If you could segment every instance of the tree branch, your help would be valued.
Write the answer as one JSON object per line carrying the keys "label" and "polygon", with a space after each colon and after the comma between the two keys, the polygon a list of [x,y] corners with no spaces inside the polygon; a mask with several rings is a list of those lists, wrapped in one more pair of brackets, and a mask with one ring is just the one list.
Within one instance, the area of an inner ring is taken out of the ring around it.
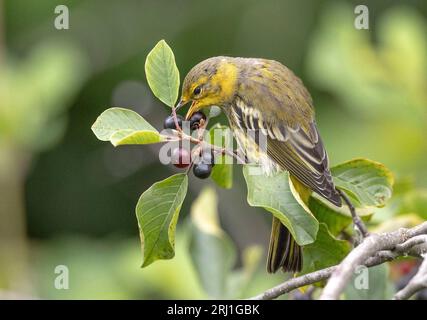
{"label": "tree branch", "polygon": [[[352,252],[358,252],[357,260],[353,257],[351,261],[362,261],[350,267],[350,278],[357,265],[364,265],[368,267],[376,266],[385,262],[393,260],[401,256],[409,255],[419,257],[427,252],[427,236],[423,235],[427,233],[427,222],[411,229],[402,229],[389,233],[379,234],[373,234],[369,236],[356,248],[347,256],[340,265],[333,266],[304,275],[299,277],[293,278],[258,295],[249,299],[256,300],[267,300],[276,298],[295,289],[324,280],[338,273],[340,277],[347,272],[348,266],[342,272],[342,264],[349,263],[347,259],[351,256],[356,255]],[[346,279],[342,288],[340,283],[338,297],[349,278]],[[378,249],[373,251],[372,247]],[[360,254],[363,258],[358,258]],[[336,290],[334,286],[334,295]]]}
{"label": "tree branch", "polygon": [[367,259],[375,255],[377,252],[385,250],[393,250],[397,246],[406,242],[410,239],[419,235],[427,234],[427,222],[426,222],[411,229],[405,229],[403,228],[393,232],[380,234],[371,234],[357,247],[349,253],[349,254],[336,269],[331,276],[320,297],[322,300],[338,299],[352,275],[356,267],[363,264]]}
{"label": "tree branch", "polygon": [[408,283],[403,289],[396,293],[393,299],[398,300],[404,300],[408,299],[412,296],[417,292],[425,288],[427,288],[427,258],[424,258],[424,259],[418,270],[416,274]]}
{"label": "tree branch", "polygon": [[269,300],[274,299],[295,289],[306,286],[329,278],[332,273],[336,268],[338,266],[333,266],[320,270],[301,276],[285,281],[285,282],[265,291],[264,292],[249,299],[251,300]]}
{"label": "tree branch", "polygon": [[[413,247],[416,246],[423,244],[427,244],[427,235],[423,234],[414,237],[401,244],[397,245],[394,250],[399,252],[403,252],[407,251]],[[422,256],[422,253],[419,255]]]}
{"label": "tree branch", "polygon": [[[269,300],[274,299],[284,294],[291,292],[291,291],[301,287],[316,283],[317,282],[328,279],[338,266],[336,265],[320,270],[298,277],[289,280],[258,295],[249,299],[254,300]],[[388,261],[392,260],[401,255],[377,255],[379,256],[372,257],[366,261],[365,266],[370,267],[378,265]]]}

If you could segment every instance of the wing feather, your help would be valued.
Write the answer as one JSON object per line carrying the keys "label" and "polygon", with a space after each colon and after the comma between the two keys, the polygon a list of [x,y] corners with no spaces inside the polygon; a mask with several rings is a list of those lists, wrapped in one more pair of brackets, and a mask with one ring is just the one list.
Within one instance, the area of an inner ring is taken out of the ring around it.
{"label": "wing feather", "polygon": [[267,153],[270,158],[281,167],[289,172],[302,183],[335,205],[341,206],[341,198],[335,189],[329,167],[329,162],[327,154],[319,134],[314,120],[310,122],[306,129],[301,126],[297,126],[293,128],[281,123],[277,123],[274,118],[269,121],[264,117],[254,118],[255,112],[246,104],[241,100],[233,107],[235,119],[241,129],[258,130],[267,137]]}

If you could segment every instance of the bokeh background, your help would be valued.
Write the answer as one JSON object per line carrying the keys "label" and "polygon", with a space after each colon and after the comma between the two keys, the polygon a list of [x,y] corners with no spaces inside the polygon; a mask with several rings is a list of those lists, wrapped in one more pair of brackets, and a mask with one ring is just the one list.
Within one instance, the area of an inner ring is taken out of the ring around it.
{"label": "bokeh background", "polygon": [[[181,213],[178,228],[176,257],[169,261],[160,261],[140,270],[141,256],[134,208],[139,195],[153,183],[172,174],[176,168],[159,164],[156,146],[131,146],[116,148],[97,140],[90,129],[97,116],[110,105],[134,109],[159,129],[169,110],[152,96],[145,79],[144,68],[145,57],[158,40],[165,39],[173,49],[182,78],[195,63],[211,56],[222,55],[271,58],[284,63],[303,79],[314,99],[319,127],[333,164],[361,156],[382,162],[395,173],[401,188],[411,184],[426,194],[423,188],[427,188],[427,2],[421,0],[391,1],[369,1],[369,30],[354,29],[355,7],[360,1],[316,1],[197,0],[121,1],[89,0],[56,1],[0,0],[0,296],[5,297],[65,298],[134,298],[143,299],[166,298],[207,298],[190,262],[185,227],[192,201],[205,183],[191,177],[189,191]],[[249,207],[246,202],[246,188],[240,170],[236,170],[233,190],[218,190],[221,224],[241,253],[246,248],[256,245],[265,250],[269,237],[270,217],[261,210]],[[266,275],[262,259],[258,270],[242,296],[249,296],[280,282],[285,275]],[[54,27],[55,7],[61,4],[68,6],[70,13],[70,30],[58,30]],[[70,270],[70,290],[58,290],[54,288],[55,268],[65,264]],[[244,263],[239,259],[236,268]]]}

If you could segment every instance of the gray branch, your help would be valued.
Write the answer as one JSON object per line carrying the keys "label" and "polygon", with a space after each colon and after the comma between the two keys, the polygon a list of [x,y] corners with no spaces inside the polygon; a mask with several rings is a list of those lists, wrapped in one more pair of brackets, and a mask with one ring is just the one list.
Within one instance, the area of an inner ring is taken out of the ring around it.
{"label": "gray branch", "polygon": [[419,268],[418,272],[416,274],[408,283],[404,288],[395,294],[394,299],[397,300],[404,300],[408,299],[412,296],[417,292],[425,288],[427,288],[427,258],[424,258],[423,262],[422,263]]}
{"label": "gray branch", "polygon": [[293,278],[264,292],[249,299],[254,300],[269,300],[274,299],[278,297],[295,289],[318,282],[319,281],[329,278],[333,271],[335,270],[336,266],[332,266],[327,268],[310,273],[299,277]]}
{"label": "gray branch", "polygon": [[[378,235],[374,234],[369,236],[356,248],[347,256],[340,265],[333,266],[288,280],[250,299],[257,300],[268,300],[276,298],[295,289],[327,279],[332,275],[336,275],[338,271],[340,276],[344,274],[341,270],[343,263],[351,263],[347,260],[355,251],[363,258],[352,258],[351,262],[360,260],[360,263],[350,267],[350,276],[344,283],[342,288],[338,295],[339,296],[352,274],[357,265],[364,265],[368,267],[376,266],[385,262],[393,260],[400,256],[409,255],[417,257],[423,256],[427,251],[427,240],[425,234],[427,234],[427,222],[411,229],[401,229],[397,231]],[[349,272],[347,266],[343,271]]]}
{"label": "gray branch", "polygon": [[[417,236],[427,234],[427,222],[423,223],[411,229],[402,228],[394,232],[379,234],[372,234],[365,238],[361,244],[349,253],[349,254],[334,271],[331,276],[320,297],[320,299],[327,300],[334,300],[338,299],[352,275],[356,267],[363,264],[368,259],[373,256],[378,252],[386,250],[391,250],[404,248],[409,245],[405,243],[409,240]],[[421,244],[416,241],[413,241],[414,244]],[[398,246],[403,244],[403,246]]]}

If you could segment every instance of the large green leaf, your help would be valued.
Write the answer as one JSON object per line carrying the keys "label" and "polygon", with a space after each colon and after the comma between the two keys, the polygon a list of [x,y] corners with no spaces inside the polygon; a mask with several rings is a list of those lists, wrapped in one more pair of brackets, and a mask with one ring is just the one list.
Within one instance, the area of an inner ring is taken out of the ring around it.
{"label": "large green leaf", "polygon": [[177,174],[154,184],[142,194],[136,207],[136,214],[138,222],[143,253],[143,267],[147,266],[156,260],[161,259],[170,259],[174,257],[175,231],[180,209],[185,198],[188,186],[188,178],[186,174]]}
{"label": "large green leaf", "polygon": [[[338,165],[331,168],[332,175],[336,186],[344,191],[349,197],[356,209],[357,214],[364,220],[369,220],[375,212],[375,207],[382,207],[391,196],[393,184],[393,177],[390,171],[386,167],[379,163],[365,159],[356,159]],[[344,202],[340,209],[315,193],[312,194],[308,201],[308,206],[318,220],[327,224],[329,231],[336,236],[348,226],[352,221],[350,211]]]}
{"label": "large green leaf", "polygon": [[259,170],[252,175],[251,169],[257,169],[256,167],[245,165],[243,168],[243,172],[247,185],[248,191],[247,200],[250,205],[256,207],[262,207],[273,214],[276,217],[287,227],[299,245],[306,245],[315,241],[318,228],[318,222],[311,213],[307,212],[306,210],[293,196],[289,181],[289,176],[287,172],[282,172],[278,174],[270,176],[259,174]]}
{"label": "large green leaf", "polygon": [[149,85],[152,91],[157,98],[167,105],[171,107],[175,104],[178,97],[179,81],[179,72],[175,62],[175,58],[171,49],[165,41],[161,39],[146,57],[145,67],[146,77]]}
{"label": "large green leaf", "polygon": [[392,174],[385,166],[380,163],[365,159],[354,159],[333,167],[331,169],[334,180],[337,187],[342,189],[349,193],[352,198],[357,200],[362,207],[373,206],[378,207],[382,207],[391,196],[394,179]]}
{"label": "large green leaf", "polygon": [[115,107],[106,110],[100,115],[92,126],[92,130],[97,137],[99,139],[103,141],[109,141],[115,146],[130,144],[150,144],[164,141],[164,137],[142,117],[137,113],[128,109]]}
{"label": "large green leaf", "polygon": [[221,228],[218,220],[217,205],[218,200],[214,188],[207,187],[203,189],[199,196],[193,204],[191,210],[191,222],[192,220],[190,247],[190,254],[198,276],[203,287],[210,297],[217,298],[222,298],[226,295],[227,279],[234,264],[236,259],[236,249],[226,233]]}
{"label": "large green leaf", "polygon": [[326,224],[320,222],[316,240],[316,241],[304,247],[303,251],[304,259],[302,274],[305,274],[331,266],[335,265],[341,262],[351,249],[350,244],[346,241],[337,239],[331,234],[329,232]]}
{"label": "large green leaf", "polygon": [[[232,163],[233,159],[227,155],[220,155],[215,165],[212,169],[211,177],[213,181],[219,185],[220,187],[228,189],[232,187],[233,183],[233,167]],[[220,147],[230,149],[230,146],[232,146],[232,137],[229,130],[231,130],[227,126],[223,126],[219,124],[215,124],[209,131],[210,139],[210,143]]]}

